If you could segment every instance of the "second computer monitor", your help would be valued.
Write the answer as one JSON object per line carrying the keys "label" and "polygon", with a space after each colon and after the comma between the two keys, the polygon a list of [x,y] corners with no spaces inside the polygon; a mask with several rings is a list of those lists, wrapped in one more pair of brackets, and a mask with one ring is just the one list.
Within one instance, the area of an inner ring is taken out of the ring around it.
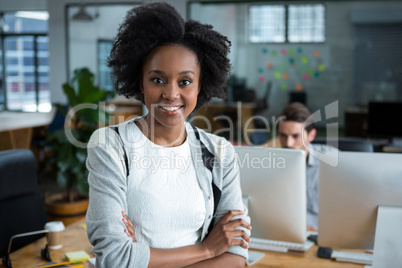
{"label": "second computer monitor", "polygon": [[238,158],[240,173],[242,193],[248,198],[247,203],[251,220],[252,230],[251,237],[273,240],[301,243],[306,242],[306,159],[305,152],[301,150],[268,148],[243,146],[235,148]]}
{"label": "second computer monitor", "polygon": [[[346,248],[373,249],[377,217],[377,210],[380,205],[384,205],[402,207],[402,154],[349,152],[341,152],[333,155],[329,154],[321,156],[319,190],[319,229],[318,242],[320,246]],[[327,165],[326,160],[331,157],[338,157],[338,166]],[[402,226],[397,231],[401,234]]]}

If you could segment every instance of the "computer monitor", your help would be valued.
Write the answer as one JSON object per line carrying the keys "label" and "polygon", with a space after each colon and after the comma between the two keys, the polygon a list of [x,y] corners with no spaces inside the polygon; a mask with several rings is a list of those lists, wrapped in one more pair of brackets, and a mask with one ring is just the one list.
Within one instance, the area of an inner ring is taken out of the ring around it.
{"label": "computer monitor", "polygon": [[368,136],[372,138],[402,138],[402,102],[370,102],[368,109],[367,132]]}
{"label": "computer monitor", "polygon": [[301,150],[269,148],[246,146],[235,147],[239,165],[241,185],[243,196],[247,198],[247,205],[251,222],[252,228],[251,237],[258,238],[298,243],[304,243],[306,240],[306,161],[305,151]]}
{"label": "computer monitor", "polygon": [[[373,249],[376,234],[377,212],[379,205],[402,206],[402,154],[355,152],[339,152],[338,155],[325,154],[320,157],[319,184],[319,208],[318,241],[319,246],[343,248]],[[326,157],[338,157],[338,166],[331,166],[326,164]],[[396,231],[392,235],[402,236],[402,221]]]}

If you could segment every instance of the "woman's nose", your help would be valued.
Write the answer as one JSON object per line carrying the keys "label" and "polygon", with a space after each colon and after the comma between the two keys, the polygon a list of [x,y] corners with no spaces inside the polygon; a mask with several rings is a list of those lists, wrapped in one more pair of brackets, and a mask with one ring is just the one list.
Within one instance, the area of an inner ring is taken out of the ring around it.
{"label": "woman's nose", "polygon": [[163,97],[170,100],[178,98],[180,94],[179,91],[180,90],[178,86],[174,84],[168,84],[165,88],[163,92]]}

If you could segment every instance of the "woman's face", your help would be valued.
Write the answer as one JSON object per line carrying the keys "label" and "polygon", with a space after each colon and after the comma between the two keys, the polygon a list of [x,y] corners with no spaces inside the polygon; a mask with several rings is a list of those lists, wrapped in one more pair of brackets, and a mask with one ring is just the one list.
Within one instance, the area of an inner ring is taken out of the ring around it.
{"label": "woman's face", "polygon": [[143,66],[143,72],[141,88],[144,95],[145,104],[151,115],[155,124],[160,124],[166,127],[182,126],[185,119],[195,108],[200,87],[200,67],[197,60],[197,56],[189,49],[179,45],[165,45],[154,48],[147,57]]}

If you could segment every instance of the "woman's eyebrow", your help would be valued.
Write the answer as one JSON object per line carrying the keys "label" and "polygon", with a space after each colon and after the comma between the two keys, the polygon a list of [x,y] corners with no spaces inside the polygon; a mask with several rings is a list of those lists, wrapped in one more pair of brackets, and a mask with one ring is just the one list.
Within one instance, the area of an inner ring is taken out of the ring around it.
{"label": "woman's eyebrow", "polygon": [[192,73],[194,75],[196,74],[194,72],[190,70],[185,70],[187,71],[183,71],[178,74],[183,74]]}
{"label": "woman's eyebrow", "polygon": [[[147,73],[149,74],[154,73],[161,74],[165,74],[165,72],[158,70],[151,70]],[[196,74],[192,71],[190,70],[184,70],[186,71],[182,71],[179,73],[180,75],[190,73],[194,75]]]}
{"label": "woman's eyebrow", "polygon": [[159,70],[151,70],[147,73],[149,74],[154,73],[160,74],[164,74],[164,72]]}

